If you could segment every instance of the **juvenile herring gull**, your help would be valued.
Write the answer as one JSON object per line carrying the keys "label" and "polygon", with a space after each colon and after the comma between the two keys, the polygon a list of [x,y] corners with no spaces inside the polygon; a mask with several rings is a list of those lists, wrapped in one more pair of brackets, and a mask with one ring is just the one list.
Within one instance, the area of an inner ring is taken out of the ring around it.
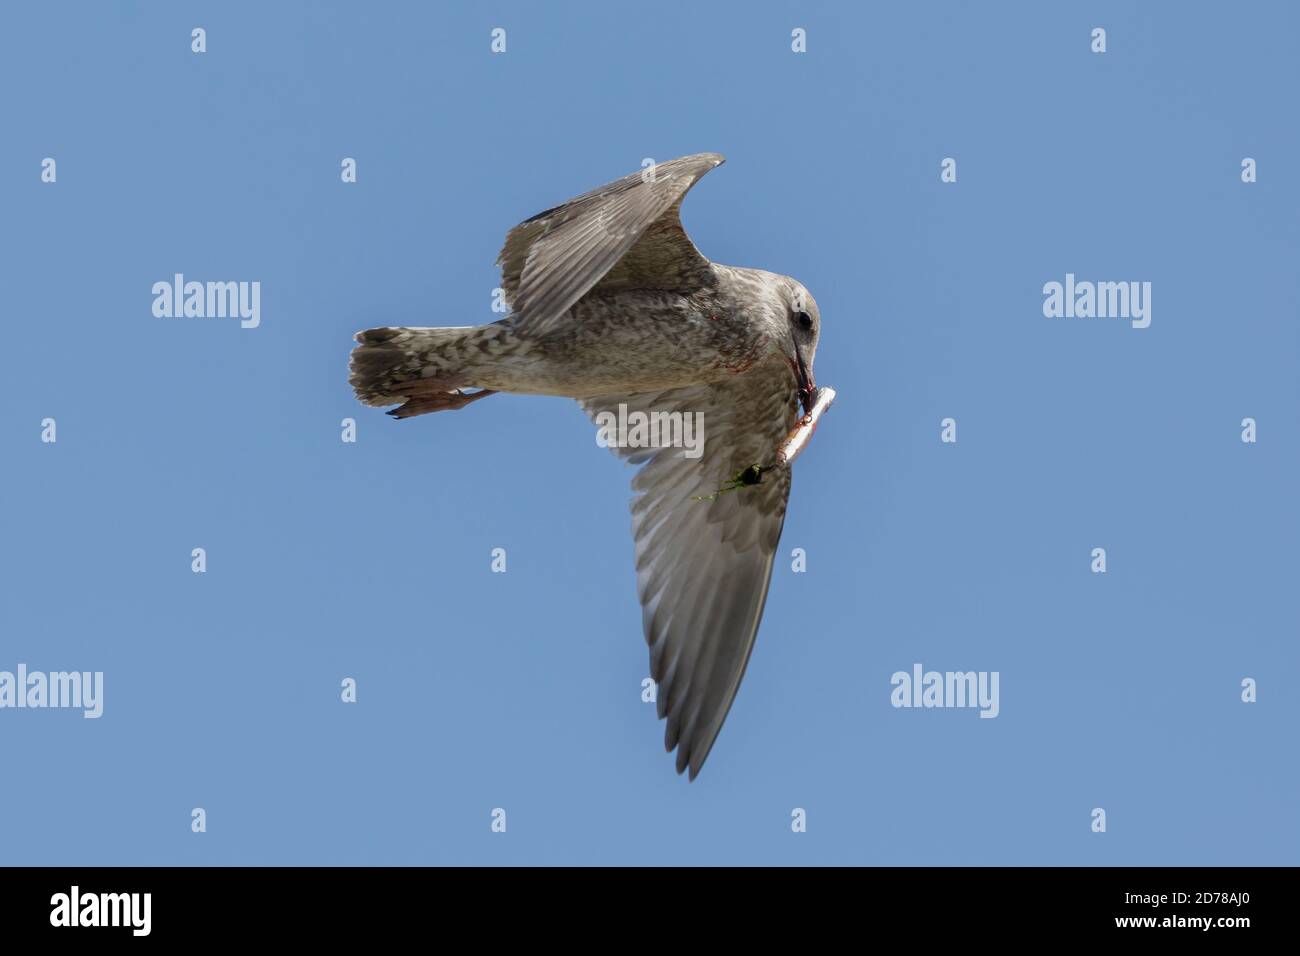
{"label": "juvenile herring gull", "polygon": [[761,619],[791,486],[791,462],[834,393],[814,386],[813,367],[820,329],[819,307],[801,283],[782,275],[712,263],[698,252],[682,227],[678,212],[687,190],[725,158],[702,152],[641,170],[532,217],[509,231],[498,261],[509,317],[485,326],[449,328],[376,328],[357,333],[350,380],[360,401],[373,406],[399,405],[388,413],[398,418],[460,408],[497,391],[574,397],[592,418],[638,412],[699,413],[706,431],[702,451],[690,458],[681,447],[619,447],[614,452],[641,467],[632,480],[632,509],[637,581],[660,718],[666,718],[665,748],[677,749],[676,768],[694,780],[712,747],[741,682]]}

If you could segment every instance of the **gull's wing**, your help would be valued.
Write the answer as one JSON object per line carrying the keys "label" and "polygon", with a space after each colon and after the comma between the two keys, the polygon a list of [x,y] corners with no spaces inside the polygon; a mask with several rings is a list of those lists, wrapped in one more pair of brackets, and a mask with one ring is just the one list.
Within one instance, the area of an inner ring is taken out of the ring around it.
{"label": "gull's wing", "polygon": [[660,718],[666,717],[665,748],[678,748],[676,767],[694,779],[708,755],[739,687],[759,627],[791,484],[789,468],[766,475],[760,484],[721,495],[713,501],[693,501],[692,496],[708,495],[749,465],[771,463],[777,446],[798,420],[797,402],[789,370],[768,365],[721,382],[630,396],[607,396],[580,402],[600,426],[600,412],[618,413],[620,402],[632,410],[703,415],[703,455],[687,459],[682,448],[615,449],[619,455],[643,466],[634,478],[632,510],[638,588]]}
{"label": "gull's wing", "polygon": [[604,278],[606,288],[692,289],[705,280],[709,264],[684,233],[679,216],[680,201],[693,184],[725,160],[719,153],[701,153],[666,162],[629,175],[532,217],[510,231],[499,256],[504,296],[516,325],[538,335],[550,330],[566,311]]}

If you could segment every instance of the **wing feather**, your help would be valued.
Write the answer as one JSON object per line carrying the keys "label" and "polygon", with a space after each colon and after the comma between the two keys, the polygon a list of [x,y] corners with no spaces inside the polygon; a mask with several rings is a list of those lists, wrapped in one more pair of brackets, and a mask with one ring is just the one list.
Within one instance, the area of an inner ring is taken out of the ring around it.
{"label": "wing feather", "polygon": [[516,326],[539,335],[552,329],[576,301],[599,285],[606,291],[629,288],[671,289],[687,287],[709,280],[708,260],[699,254],[681,227],[679,213],[681,198],[702,176],[725,160],[719,153],[700,153],[656,165],[652,177],[637,172],[584,194],[521,223],[509,232],[499,257],[504,295]]}
{"label": "wing feather", "polygon": [[659,684],[657,710],[665,725],[665,748],[677,751],[677,769],[694,779],[710,752],[742,680],[762,616],[790,488],[790,471],[775,472],[761,483],[708,501],[693,501],[692,496],[709,494],[748,465],[767,461],[799,416],[788,370],[766,366],[722,382],[630,396],[606,396],[581,402],[588,414],[616,413],[620,402],[631,411],[702,412],[705,431],[703,455],[686,459],[681,449],[615,449],[624,459],[645,462],[634,478],[632,512],[638,586],[652,677]]}

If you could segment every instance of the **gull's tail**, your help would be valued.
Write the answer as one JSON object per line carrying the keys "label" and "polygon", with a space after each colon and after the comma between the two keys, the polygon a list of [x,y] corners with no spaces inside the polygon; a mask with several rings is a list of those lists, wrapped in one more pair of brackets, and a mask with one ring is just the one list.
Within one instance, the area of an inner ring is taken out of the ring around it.
{"label": "gull's tail", "polygon": [[360,401],[371,406],[402,405],[389,413],[402,418],[427,412],[457,408],[489,392],[465,393],[460,390],[475,385],[473,374],[476,363],[488,353],[489,344],[497,338],[496,325],[469,327],[431,328],[390,327],[365,330],[355,336],[358,345],[351,354],[349,381]]}

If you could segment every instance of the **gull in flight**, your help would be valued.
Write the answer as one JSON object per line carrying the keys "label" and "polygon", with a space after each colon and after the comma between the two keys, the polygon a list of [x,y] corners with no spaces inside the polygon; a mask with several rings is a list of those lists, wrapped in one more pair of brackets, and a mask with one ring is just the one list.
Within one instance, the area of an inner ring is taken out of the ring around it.
{"label": "gull in flight", "polygon": [[706,430],[702,448],[691,458],[679,447],[616,447],[613,451],[634,464],[632,515],[637,582],[659,716],[666,719],[665,748],[677,750],[676,769],[694,779],[711,750],[739,687],[759,628],[791,486],[791,460],[803,447],[834,392],[814,385],[813,366],[821,326],[817,304],[801,283],[783,275],[713,263],[700,254],[683,229],[678,210],[689,188],[725,160],[717,153],[700,153],[649,167],[533,216],[510,230],[498,260],[509,316],[486,326],[448,328],[380,327],[357,333],[349,377],[359,400],[371,406],[397,406],[388,413],[399,419],[461,407],[498,392],[572,397],[593,417],[659,413],[697,415]]}

